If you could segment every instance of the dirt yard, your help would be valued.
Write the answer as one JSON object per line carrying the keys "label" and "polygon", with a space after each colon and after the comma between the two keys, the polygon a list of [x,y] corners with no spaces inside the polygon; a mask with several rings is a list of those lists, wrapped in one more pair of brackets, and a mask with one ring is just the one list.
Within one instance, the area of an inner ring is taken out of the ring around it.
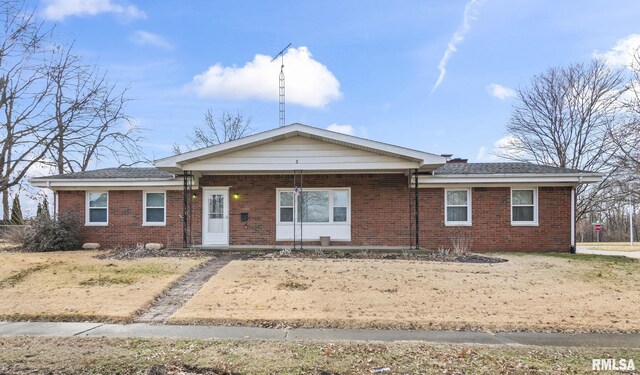
{"label": "dirt yard", "polygon": [[640,315],[636,312],[640,301],[640,262],[625,258],[583,255],[535,255],[499,254],[509,262],[489,265],[396,260],[332,260],[290,259],[234,261],[216,275],[172,317],[171,322],[206,322],[276,326],[357,327],[559,331],[640,331]]}
{"label": "dirt yard", "polygon": [[98,252],[75,251],[73,252],[27,253],[0,253],[0,319],[65,320],[92,320],[125,321],[133,317],[138,310],[145,307],[170,284],[189,269],[200,263],[205,259],[177,258],[150,258],[126,261],[114,260],[100,260],[93,258]]}

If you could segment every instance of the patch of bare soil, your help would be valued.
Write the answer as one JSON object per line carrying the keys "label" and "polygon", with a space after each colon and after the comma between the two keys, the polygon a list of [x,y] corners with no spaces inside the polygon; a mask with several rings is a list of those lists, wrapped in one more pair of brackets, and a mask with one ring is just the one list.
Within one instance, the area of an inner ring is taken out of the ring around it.
{"label": "patch of bare soil", "polygon": [[187,365],[181,364],[170,364],[168,365],[154,365],[145,373],[148,375],[201,375],[235,375],[239,373],[213,368],[206,368]]}

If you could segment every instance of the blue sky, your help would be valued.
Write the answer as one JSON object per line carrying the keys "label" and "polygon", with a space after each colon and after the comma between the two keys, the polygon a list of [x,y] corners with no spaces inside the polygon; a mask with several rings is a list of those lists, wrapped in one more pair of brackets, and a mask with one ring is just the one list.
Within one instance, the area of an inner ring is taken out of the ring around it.
{"label": "blue sky", "polygon": [[256,132],[278,127],[278,82],[279,62],[270,63],[270,58],[291,41],[293,47],[285,57],[285,74],[287,78],[287,123],[298,122],[324,128],[328,126],[363,137],[435,153],[448,153],[475,161],[491,161],[494,144],[505,136],[504,130],[514,101],[512,90],[525,85],[532,76],[552,66],[590,60],[596,53],[614,59],[640,44],[640,3],[636,0],[553,1],[541,0],[401,1],[240,1],[42,0],[38,9],[48,22],[56,22],[55,35],[63,41],[75,41],[76,50],[89,62],[98,62],[109,70],[110,78],[130,87],[128,112],[144,130],[149,157],[158,158],[170,155],[173,142],[187,143],[186,135],[202,122],[204,112],[210,107],[217,113],[235,110],[252,119],[252,127]]}

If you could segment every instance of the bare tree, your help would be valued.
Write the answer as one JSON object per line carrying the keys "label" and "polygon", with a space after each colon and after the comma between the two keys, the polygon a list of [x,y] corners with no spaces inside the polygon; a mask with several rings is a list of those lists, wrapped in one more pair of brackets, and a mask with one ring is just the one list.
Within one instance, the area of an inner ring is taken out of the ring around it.
{"label": "bare tree", "polygon": [[86,170],[92,162],[97,162],[108,156],[122,165],[131,165],[141,161],[140,138],[140,129],[132,125],[124,111],[127,101],[126,90],[120,90],[106,79],[106,73],[101,71],[97,65],[85,65],[79,56],[72,53],[72,45],[65,47],[57,46],[51,35],[51,29],[45,29],[28,2],[16,0],[0,0],[0,191],[2,195],[3,217],[7,218],[9,214],[9,190],[19,186],[29,170],[39,163],[53,165],[59,173]]}
{"label": "bare tree", "polygon": [[2,194],[3,218],[9,217],[9,189],[19,184],[30,167],[42,159],[52,142],[51,117],[46,111],[50,101],[51,85],[43,65],[47,55],[46,44],[51,30],[43,30],[42,25],[35,17],[34,11],[26,8],[24,3],[9,0],[0,2],[0,76],[0,161],[0,190]]}
{"label": "bare tree", "polygon": [[[234,114],[224,111],[217,120],[211,108],[206,111],[204,118],[204,127],[195,127],[193,136],[187,136],[192,145],[186,147],[189,150],[202,148],[234,140],[242,137],[251,133],[252,129],[250,126],[251,119],[246,119],[239,111]],[[174,143],[173,148],[175,154],[181,154],[182,152],[180,145]]]}
{"label": "bare tree", "polygon": [[628,84],[628,89],[622,100],[623,112],[621,121],[611,127],[611,136],[621,153],[617,156],[617,161],[620,166],[622,171],[619,181],[622,193],[635,203],[640,203],[640,49],[635,51],[631,65],[628,67],[630,71],[630,78]]}
{"label": "bare tree", "polygon": [[116,86],[107,81],[105,72],[101,72],[97,66],[85,65],[80,57],[72,54],[72,46],[57,48],[55,60],[48,69],[54,89],[54,98],[55,140],[50,150],[51,160],[59,173],[83,171],[89,167],[91,162],[97,162],[107,155],[121,165],[130,165],[141,161],[141,154],[139,129],[132,125],[131,121],[124,111],[127,101],[126,90],[118,90]]}
{"label": "bare tree", "polygon": [[587,64],[574,64],[567,67],[554,67],[533,78],[528,86],[518,90],[518,102],[514,107],[511,118],[507,126],[509,142],[498,151],[498,155],[509,160],[576,169],[602,172],[606,175],[602,182],[594,186],[579,185],[578,192],[577,219],[590,210],[600,192],[615,183],[614,175],[620,169],[615,160],[619,150],[611,139],[609,130],[617,120],[620,113],[620,96],[626,91],[626,82],[622,71],[609,68],[603,61],[594,60]]}

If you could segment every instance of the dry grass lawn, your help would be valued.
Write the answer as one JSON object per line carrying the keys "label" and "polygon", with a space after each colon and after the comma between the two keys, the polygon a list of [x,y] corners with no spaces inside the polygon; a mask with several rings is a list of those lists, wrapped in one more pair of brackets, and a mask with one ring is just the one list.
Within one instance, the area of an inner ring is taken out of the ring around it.
{"label": "dry grass lawn", "polygon": [[234,261],[216,275],[172,317],[172,322],[207,322],[243,324],[347,327],[412,328],[557,331],[640,331],[640,262],[614,257],[579,255],[535,255],[499,254],[510,261],[497,264],[469,264],[398,260],[330,260],[290,259]]}
{"label": "dry grass lawn", "polygon": [[98,252],[76,251],[72,252],[28,253],[0,253],[0,319],[65,320],[91,320],[126,321],[133,317],[137,311],[147,306],[152,300],[181,275],[194,266],[201,263],[205,259],[175,258],[149,258],[125,261],[117,260],[100,260],[93,258]]}
{"label": "dry grass lawn", "polygon": [[273,374],[286,375],[315,374],[338,375],[371,374],[372,369],[388,367],[391,371],[384,374],[579,374],[592,373],[592,358],[634,359],[637,369],[640,350],[625,349],[567,348],[503,345],[437,345],[413,342],[382,343],[378,342],[298,342],[239,340],[206,340],[89,338],[5,337],[0,339],[0,374],[227,374]]}

